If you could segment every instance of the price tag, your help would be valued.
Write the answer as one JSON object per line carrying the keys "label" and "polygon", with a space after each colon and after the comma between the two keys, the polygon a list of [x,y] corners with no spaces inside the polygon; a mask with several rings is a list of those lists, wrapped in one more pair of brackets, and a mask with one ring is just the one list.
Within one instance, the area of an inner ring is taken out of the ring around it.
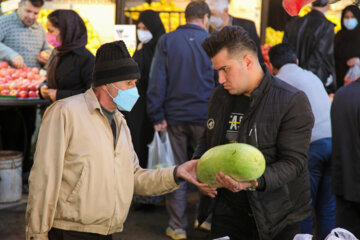
{"label": "price tag", "polygon": [[136,45],[137,41],[136,40],[136,25],[122,24],[124,25],[115,25],[114,28],[114,41],[123,40],[126,45],[129,52],[131,56],[132,56],[135,51],[137,46]]}

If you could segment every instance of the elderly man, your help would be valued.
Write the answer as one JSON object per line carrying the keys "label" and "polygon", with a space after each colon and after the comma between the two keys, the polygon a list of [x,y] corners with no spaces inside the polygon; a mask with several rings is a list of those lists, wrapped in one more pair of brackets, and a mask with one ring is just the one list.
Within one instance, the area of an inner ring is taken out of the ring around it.
{"label": "elderly man", "polygon": [[241,18],[236,18],[230,15],[229,14],[229,0],[206,0],[210,8],[211,12],[210,23],[211,23],[210,30],[211,33],[218,31],[222,29],[227,26],[240,26],[244,28],[249,34],[252,39],[256,44],[259,62],[263,64],[263,59],[260,47],[260,41],[256,29],[255,24],[253,21]]}
{"label": "elderly man", "polygon": [[196,171],[197,161],[190,161],[176,167],[154,170],[141,169],[132,144],[130,133],[124,118],[118,110],[130,111],[138,97],[136,82],[140,77],[138,66],[130,56],[123,41],[104,44],[97,52],[94,70],[94,87],[85,93],[57,101],[45,112],[40,130],[33,168],[30,175],[30,190],[26,216],[26,239],[111,239],[111,233],[122,231],[124,222],[128,213],[133,194],[146,195],[159,195],[177,189],[179,178],[187,180],[206,191],[214,192],[216,190],[196,181]]}

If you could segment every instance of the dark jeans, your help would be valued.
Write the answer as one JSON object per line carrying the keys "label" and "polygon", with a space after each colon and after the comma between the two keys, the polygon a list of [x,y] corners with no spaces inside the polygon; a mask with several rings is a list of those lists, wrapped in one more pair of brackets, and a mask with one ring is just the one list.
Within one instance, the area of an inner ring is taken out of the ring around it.
{"label": "dark jeans", "polygon": [[[332,145],[330,137],[325,139],[321,139],[311,143],[309,148],[308,157],[308,165],[311,187],[311,191],[313,212],[316,216],[316,239],[321,240],[325,239],[327,235],[331,232],[335,225],[335,197],[331,191],[331,157]],[[302,233],[313,234],[313,220],[312,216],[310,216],[301,222]]]}
{"label": "dark jeans", "polygon": [[49,240],[112,240],[112,235],[103,235],[91,233],[82,232],[70,231],[54,228],[53,228],[49,231],[48,236]]}
{"label": "dark jeans", "polygon": [[352,202],[344,200],[342,196],[336,196],[336,227],[344,228],[352,233],[358,238],[360,238],[360,202]]}
{"label": "dark jeans", "polygon": [[[215,208],[213,214],[211,229],[211,239],[220,238],[220,237],[229,236],[231,240],[259,240],[258,230],[257,230],[254,217],[250,209],[244,210],[238,209],[231,206],[225,200],[220,198],[217,203]],[[292,240],[296,234],[300,233],[301,229],[300,227],[300,223],[297,223],[286,226],[273,240]]]}

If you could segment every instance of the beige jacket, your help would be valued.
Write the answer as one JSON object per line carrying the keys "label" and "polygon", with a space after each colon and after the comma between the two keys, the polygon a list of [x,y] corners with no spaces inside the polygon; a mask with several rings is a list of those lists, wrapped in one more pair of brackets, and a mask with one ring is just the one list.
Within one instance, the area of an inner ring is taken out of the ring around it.
{"label": "beige jacket", "polygon": [[45,113],[40,129],[34,161],[29,180],[30,187],[28,203],[26,213],[26,239],[48,239],[48,231],[53,227],[61,229],[102,234],[106,235],[122,231],[123,225],[128,213],[133,194],[146,195],[160,195],[175,190],[178,186],[175,182],[173,176],[174,167],[165,169],[149,170],[140,167],[132,145],[129,129],[121,113],[117,111],[114,116],[117,127],[117,136],[116,147],[114,151],[113,134],[109,122],[103,113],[93,90],[91,89],[85,93],[58,101],[51,105]]}

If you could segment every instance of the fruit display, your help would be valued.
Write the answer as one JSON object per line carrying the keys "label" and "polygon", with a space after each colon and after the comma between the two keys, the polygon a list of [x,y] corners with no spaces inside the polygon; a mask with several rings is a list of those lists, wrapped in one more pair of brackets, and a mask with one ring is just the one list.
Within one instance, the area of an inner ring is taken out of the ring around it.
{"label": "fruit display", "polygon": [[269,53],[271,47],[273,47],[269,44],[265,44],[260,46],[265,65],[267,66],[270,72],[272,72],[272,70],[273,70],[271,65],[270,62],[268,53]]}
{"label": "fruit display", "polygon": [[215,180],[215,176],[221,171],[235,180],[239,182],[256,180],[265,172],[265,159],[262,153],[256,147],[242,143],[232,143],[214,147],[205,152],[203,156],[200,159],[197,166],[197,176],[200,181],[214,187],[220,187]]}
{"label": "fruit display", "polygon": [[[86,47],[93,55],[97,55],[96,54],[97,49],[101,46],[101,42],[99,34],[98,34],[91,23],[88,18],[82,17],[87,29],[88,39],[88,43],[86,46]],[[38,20],[44,27],[46,29],[47,16],[54,10],[51,9],[44,9],[40,11],[39,15]]]}
{"label": "fruit display", "polygon": [[[165,28],[166,32],[172,31],[176,30],[177,27],[186,23],[185,17],[185,13],[166,13],[169,12],[179,12],[179,11],[183,12],[185,10],[176,6],[174,1],[172,0],[169,1],[165,0],[161,0],[158,2],[151,2],[153,3],[149,4],[146,2],[138,6],[134,7],[126,8],[125,11],[125,16],[130,18],[130,13],[127,11],[140,11],[151,10],[160,12],[160,17],[163,24]],[[140,13],[138,12],[133,12],[135,13],[131,13],[131,17],[133,21],[137,21],[139,17]],[[168,26],[171,25],[171,27]]]}
{"label": "fruit display", "polygon": [[267,27],[266,29],[265,36],[265,43],[271,45],[269,46],[273,46],[282,43],[283,37],[284,36],[284,32],[282,31],[278,31],[276,30],[271,27]]}
{"label": "fruit display", "polygon": [[39,75],[39,68],[30,68],[26,67],[19,69],[11,68],[7,62],[0,62],[0,97],[6,96],[10,96],[20,98],[39,98],[39,86],[47,77]]}

